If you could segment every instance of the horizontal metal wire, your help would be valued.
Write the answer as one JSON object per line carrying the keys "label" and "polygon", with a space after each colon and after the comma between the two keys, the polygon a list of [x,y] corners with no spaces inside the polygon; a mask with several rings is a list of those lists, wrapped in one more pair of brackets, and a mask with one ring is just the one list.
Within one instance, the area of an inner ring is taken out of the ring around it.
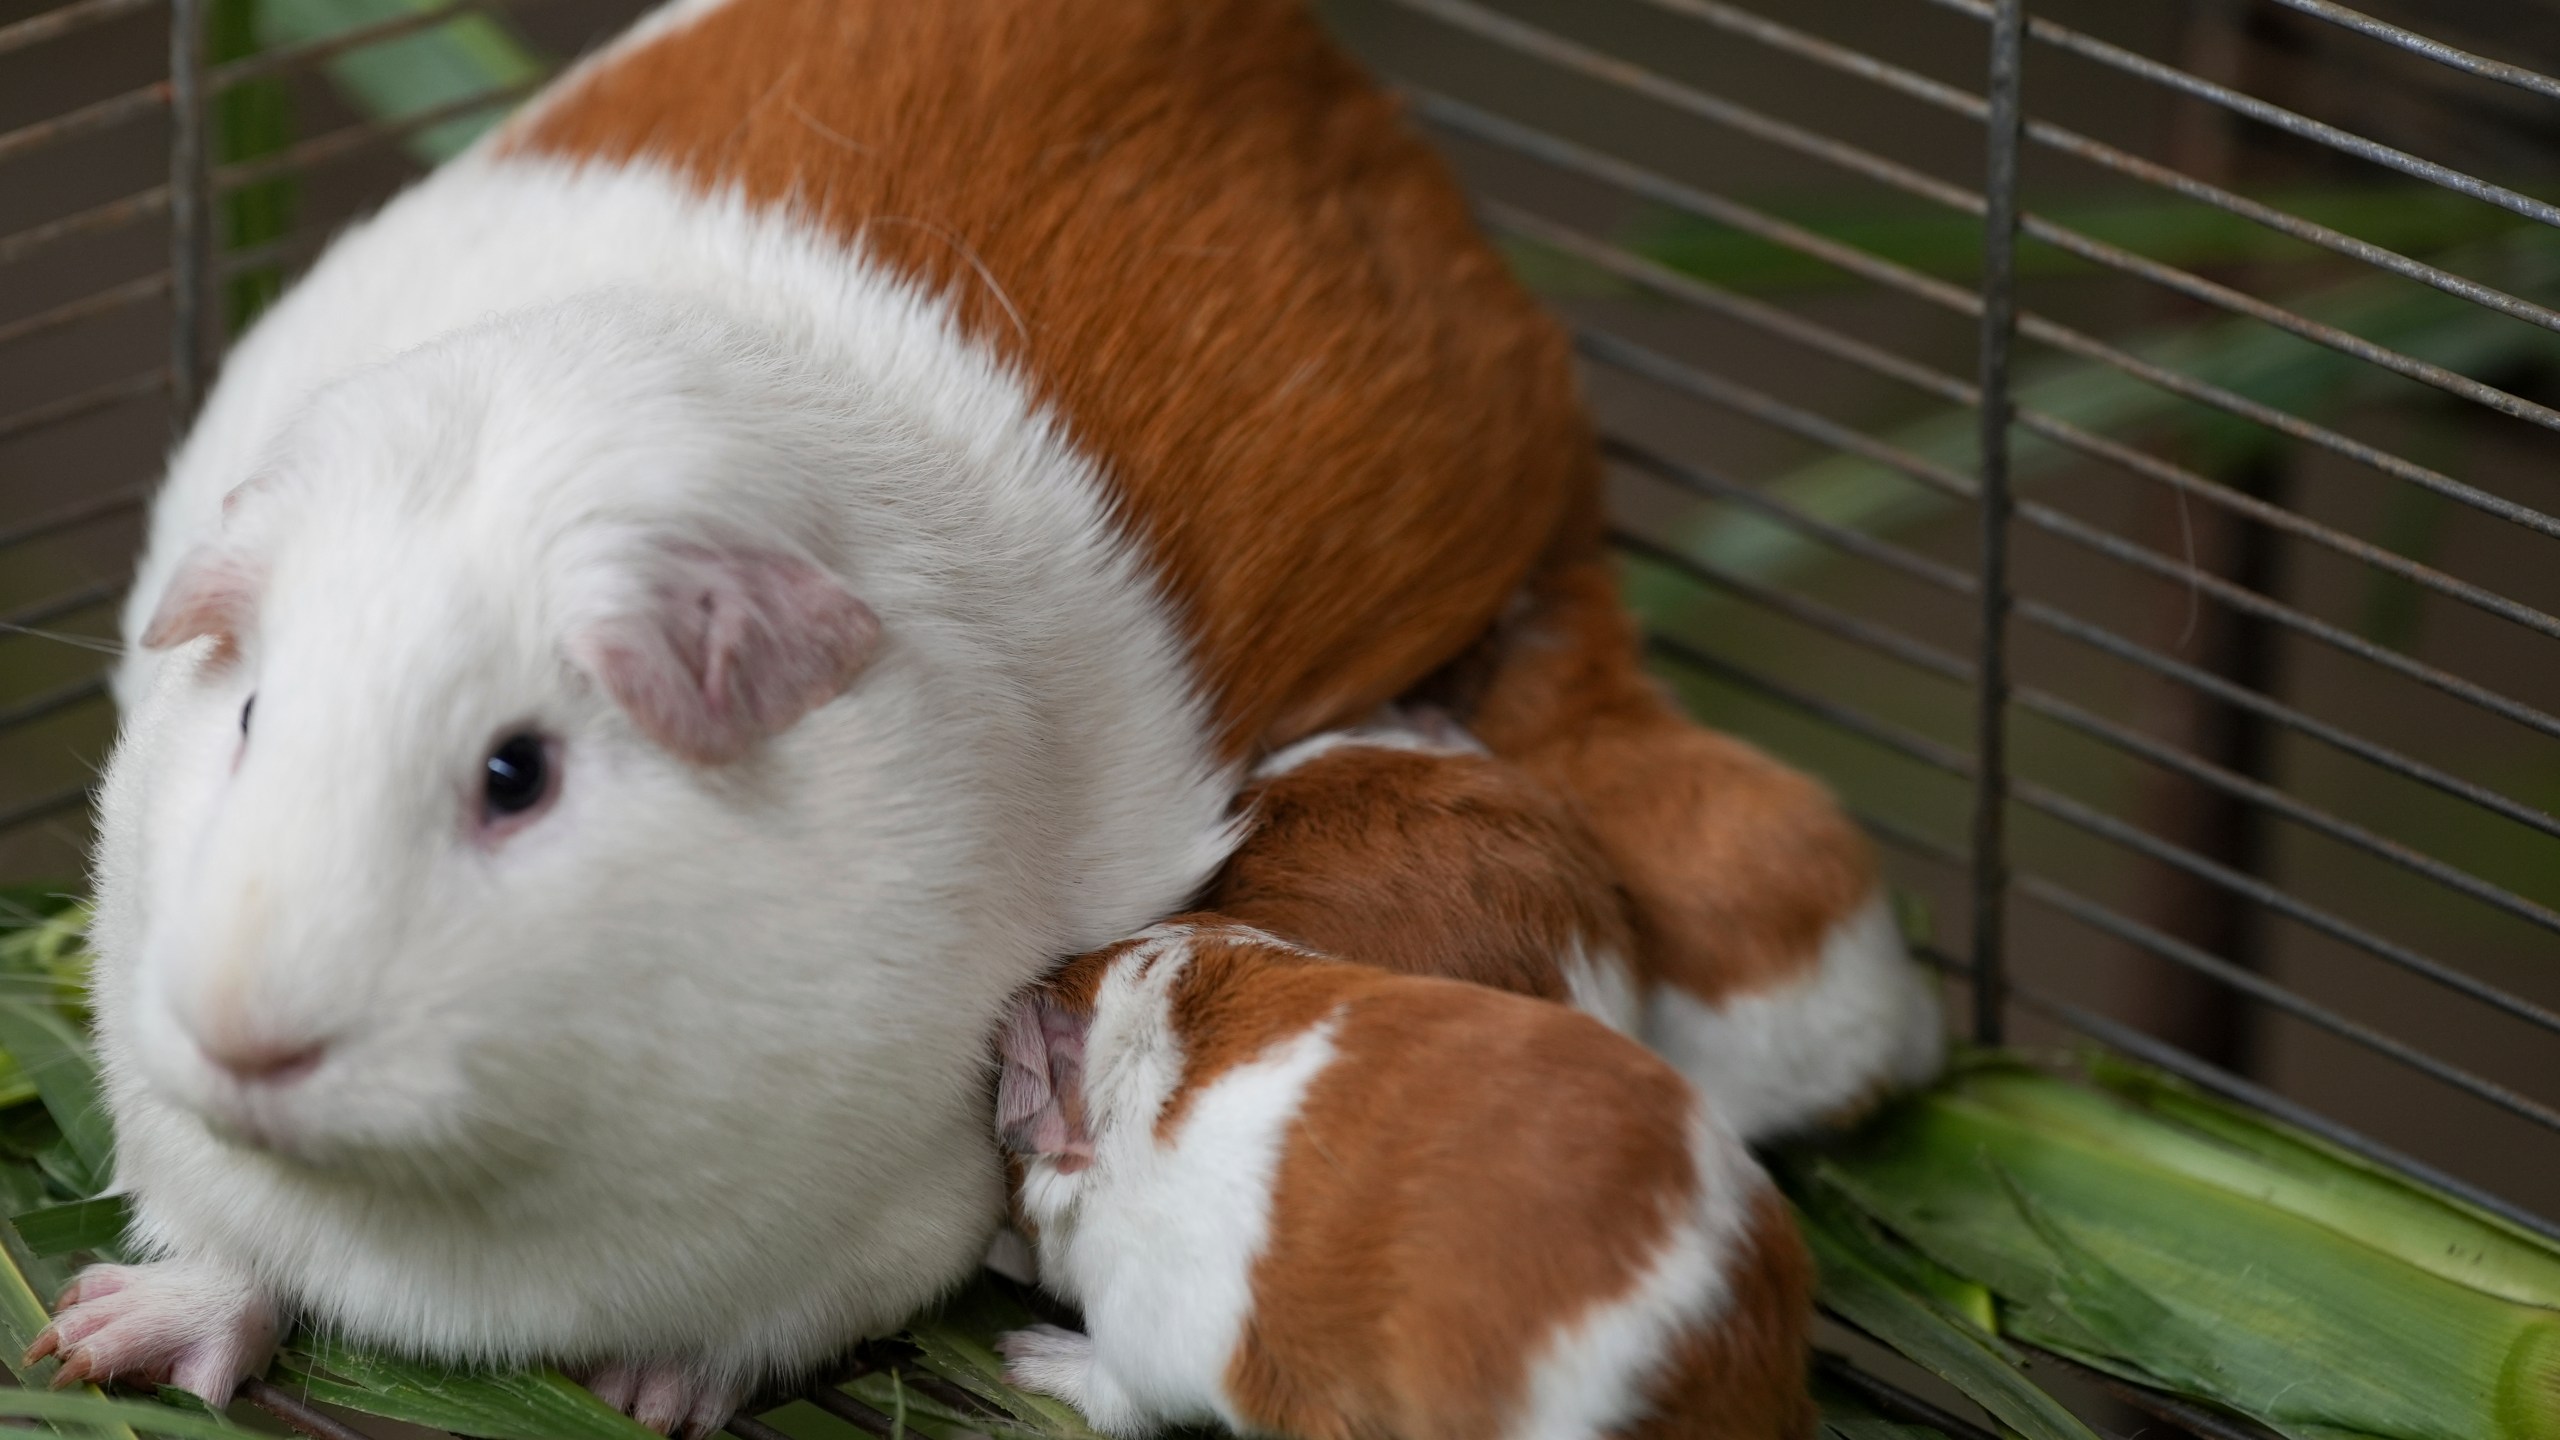
{"label": "horizontal metal wire", "polygon": [[166,295],[170,287],[170,276],[164,271],[135,279],[0,326],[0,347],[31,339],[83,320],[100,318]]}
{"label": "horizontal metal wire", "polygon": [[486,89],[410,114],[343,127],[292,145],[284,150],[217,168],[213,175],[216,191],[228,191],[327,163],[453,120],[515,103],[545,82],[536,77]]}
{"label": "horizontal metal wire", "polygon": [[0,27],[0,56],[77,32],[158,5],[162,0],[76,0],[70,4]]}
{"label": "horizontal metal wire", "polygon": [[[2191,176],[2051,122],[2028,117],[2025,134],[2038,144],[2249,220],[2276,233],[2360,261],[2542,328],[2560,331],[2560,312]],[[1642,0],[1656,8],[1701,21],[1831,69],[1865,79],[1941,109],[1981,121],[1989,109],[1983,97],[1717,0]]]}
{"label": "horizontal metal wire", "polygon": [[2022,1006],[2106,1046],[2171,1073],[2199,1087],[2269,1115],[2363,1159],[2478,1208],[2552,1241],[2560,1241],[2560,1225],[2272,1091],[2203,1061],[2140,1030],[2029,985],[2013,985],[2011,994]]}
{"label": "horizontal metal wire", "polygon": [[[1625,89],[1684,112],[1977,217],[1984,213],[1984,196],[1868,151],[1674,80],[1467,0],[1391,0],[1397,4],[1554,65]],[[2397,351],[2174,266],[2151,259],[2026,211],[2018,219],[2022,232],[2088,262],[2156,284],[2208,306],[2258,321],[2304,340],[2522,420],[2560,432],[2560,411]]]}
{"label": "horizontal metal wire", "polygon": [[2367,36],[2457,70],[2507,84],[2550,99],[2560,99],[2560,80],[2520,65],[2493,60],[2327,0],[2271,0],[2275,3]]}
{"label": "horizontal metal wire", "polygon": [[101,673],[44,691],[12,704],[0,705],[0,733],[35,723],[106,695],[108,688],[105,674]]}
{"label": "horizontal metal wire", "polygon": [[[1972,292],[1775,217],[1752,207],[1429,90],[1407,89],[1415,113],[1447,129],[1725,225],[1960,314],[1979,316],[1979,298]],[[2018,316],[2021,333],[2086,360],[2117,370],[2160,390],[2255,423],[2466,506],[2559,539],[2560,518],[2468,485],[2433,469],[2217,385],[2190,377],[2025,310]]]}
{"label": "horizontal metal wire", "polygon": [[2505,794],[2420,761],[2191,664],[2143,646],[2045,602],[2021,598],[2016,612],[2020,617],[2125,662],[2172,679],[2320,741],[2386,771],[2470,803],[2538,832],[2560,838],[2560,818],[2522,803]]}
{"label": "horizontal metal wire", "polygon": [[[2300,114],[2045,19],[2029,21],[2029,34],[2039,41],[2105,67],[2163,86],[2322,146],[2365,159],[2550,226],[2560,227],[2560,207]],[[1942,8],[1989,20],[1993,8],[1983,0],[1926,0]]]}
{"label": "horizontal metal wire", "polygon": [[0,640],[22,630],[42,627],[64,617],[121,599],[129,584],[129,576],[91,582],[69,591],[37,601],[0,617]]}
{"label": "horizontal metal wire", "polygon": [[[161,270],[0,326],[0,347],[37,337],[79,322],[102,318],[167,295],[171,287],[171,273]],[[335,224],[325,227],[310,227],[302,234],[218,256],[218,270],[229,274],[300,259],[324,246],[338,232]]]}
{"label": "horizontal metal wire", "polygon": [[0,134],[0,163],[17,159],[79,136],[93,133],[165,110],[171,93],[171,84],[164,79]]}
{"label": "horizontal metal wire", "polygon": [[102,492],[0,528],[0,551],[139,509],[147,492],[143,486],[128,486]]}
{"label": "horizontal metal wire", "polygon": [[2123,915],[2042,877],[2023,875],[2016,891],[2110,936],[2241,993],[2338,1038],[2385,1057],[2508,1113],[2560,1133],[2560,1111],[2354,1020],[2252,972]]}
{"label": "horizontal metal wire", "polygon": [[[1980,389],[1970,381],[1715,284],[1625,252],[1585,234],[1494,200],[1477,206],[1489,226],[1561,251],[1665,298],[1707,310],[1967,408],[1979,407]],[[2021,428],[2068,449],[2168,485],[2446,597],[2554,638],[2560,638],[2560,618],[2440,571],[2043,412],[2020,406],[2014,415]]]}
{"label": "horizontal metal wire", "polygon": [[0,418],[0,442],[130,401],[164,392],[169,381],[166,369],[128,377]]}
{"label": "horizontal metal wire", "polygon": [[164,184],[72,214],[45,221],[0,238],[0,264],[12,263],[67,239],[103,233],[167,213],[170,189]]}
{"label": "horizontal metal wire", "polygon": [[[2024,619],[2278,723],[2384,770],[2558,839],[2560,819],[2504,794],[2453,775],[2180,660],[2161,654],[2036,600],[2021,599],[2017,613]],[[1491,201],[1482,207],[1498,226],[1567,250],[1621,275],[1842,359],[1956,399],[1971,400],[1977,392],[1968,384],[1780,309],[1604,247],[1572,231]],[[1824,526],[1824,537],[1834,544],[1906,569],[1919,558],[1855,532]],[[2369,561],[2439,593],[2468,601],[2476,588],[2428,570],[2426,579],[2379,558]],[[2077,448],[2078,428],[2023,409],[2020,422],[2032,431]],[[2493,612],[2547,634],[2547,615],[2501,600]],[[1930,577],[1971,587],[1969,576],[1929,561]],[[2278,525],[2293,512],[2273,508],[2273,516],[2261,516],[2256,500],[2244,512]],[[1752,490],[1750,502],[1766,508],[1774,502]],[[2338,537],[2350,545],[2363,545],[2351,537]]]}
{"label": "horizontal metal wire", "polygon": [[[2221,768],[2037,687],[2019,686],[2013,692],[2022,708],[2071,730],[2291,820],[2344,845],[2418,875],[2527,923],[2560,935],[2560,912],[2313,806],[2283,790]],[[1978,589],[1969,575],[1875,538],[1821,520],[1759,490],[1700,467],[1669,459],[1622,438],[1605,438],[1604,453],[1700,497],[1742,505],[1784,527],[1934,585],[1955,596],[1972,596]],[[1647,541],[1655,557],[1698,580],[1739,594],[1962,685],[1975,682],[1974,666],[1943,651],[1806,598],[1768,587]]]}
{"label": "horizontal metal wire", "polygon": [[277,47],[208,68],[205,78],[206,93],[217,94],[247,81],[307,67],[353,50],[433,28],[455,19],[500,7],[506,0],[459,0],[391,16],[387,19],[354,26],[293,45]]}
{"label": "horizontal metal wire", "polygon": [[0,833],[5,833],[34,824],[86,804],[91,796],[92,784],[84,783],[11,806],[0,807]]}
{"label": "horizontal metal wire", "polygon": [[[2052,507],[2019,500],[2015,516],[2041,530],[2099,554],[2207,594],[2221,602],[2546,735],[2560,739],[2560,718],[2437,667],[2421,662],[2179,560],[2164,556]],[[1865,459],[1951,498],[1972,501],[1975,482],[1951,469],[1750,387],[1703,371],[1604,332],[1585,331],[1581,348],[1587,356],[1813,442]]]}
{"label": "horizontal metal wire", "polygon": [[[381,143],[395,141],[450,120],[520,100],[543,82],[539,78],[471,94],[412,114],[345,127],[311,139],[282,152],[221,168],[213,176],[218,190],[234,190],[299,169],[313,167]],[[13,263],[66,240],[109,232],[167,214],[171,190],[164,184],[0,237],[0,264]],[[486,0],[474,0],[440,16],[486,7]]]}
{"label": "horizontal metal wire", "polygon": [[[2032,810],[2195,877],[2519,1021],[2560,1035],[2560,1015],[2353,924],[2264,882],[2163,840],[2046,786],[2020,780],[2012,793]],[[1970,754],[1889,722],[1881,721],[1761,675],[1673,637],[1657,635],[1650,640],[1661,653],[1812,714],[1918,762],[1960,778],[1971,778],[1976,767]],[[1621,532],[1612,537],[1618,544],[1707,583],[1748,595],[1728,578],[1648,540]],[[1796,619],[1810,603],[1791,596]],[[1834,632],[1855,643],[1854,631]]]}
{"label": "horizontal metal wire", "polygon": [[[425,11],[409,12],[295,45],[257,53],[206,71],[206,94],[215,94],[250,80],[315,64],[351,50],[397,38],[493,7],[499,0],[463,0]],[[0,134],[0,164],[66,141],[165,112],[174,94],[171,84],[163,79]]]}

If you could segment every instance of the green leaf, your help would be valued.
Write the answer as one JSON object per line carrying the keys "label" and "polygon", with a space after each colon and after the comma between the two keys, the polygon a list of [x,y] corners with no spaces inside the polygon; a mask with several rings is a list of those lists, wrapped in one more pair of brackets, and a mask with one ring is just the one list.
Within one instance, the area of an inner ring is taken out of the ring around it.
{"label": "green leaf", "polygon": [[660,1440],[652,1433],[601,1402],[581,1386],[552,1370],[506,1373],[464,1370],[377,1354],[309,1336],[287,1350],[279,1365],[276,1382],[310,1399],[367,1414],[493,1440]]}
{"label": "green leaf", "polygon": [[[377,118],[396,118],[463,102],[507,86],[538,78],[544,72],[540,59],[502,23],[487,14],[468,14],[423,31],[360,47],[326,61],[322,67],[334,85],[360,109]],[[277,46],[316,41],[362,26],[437,7],[441,0],[264,0],[258,13],[262,40]],[[425,128],[408,137],[404,147],[421,163],[433,164],[452,157],[500,119],[508,107],[495,103]]]}
{"label": "green leaf", "polygon": [[0,1415],[149,1432],[194,1440],[255,1440],[257,1433],[210,1413],[190,1411],[150,1401],[116,1399],[94,1392],[59,1392],[0,1387]]}
{"label": "green leaf", "polygon": [[121,1240],[131,1220],[129,1206],[122,1197],[108,1196],[16,1214],[10,1221],[33,1255],[50,1258],[79,1251],[107,1249]]}
{"label": "green leaf", "polygon": [[992,1344],[1001,1333],[1038,1324],[1040,1317],[1001,1280],[984,1275],[930,1315],[910,1325],[902,1337],[919,1348],[922,1366],[1045,1436],[1069,1440],[1104,1440],[1070,1405],[1017,1388],[1004,1378],[1003,1363]]}
{"label": "green leaf", "polygon": [[0,999],[0,1044],[28,1076],[63,1134],[69,1158],[77,1161],[76,1168],[66,1166],[67,1176],[84,1196],[103,1188],[112,1160],[112,1130],[98,1087],[94,1060],[82,1035],[50,1007],[12,999]]}
{"label": "green leaf", "polygon": [[1998,1341],[1977,1331],[1926,1297],[1898,1286],[1867,1242],[1850,1229],[1826,1225],[1807,1214],[1802,1228],[1820,1269],[1822,1303],[1881,1342],[1944,1379],[2028,1440],[2096,1440],[2093,1433],[2052,1397],[2028,1380]]}
{"label": "green leaf", "polygon": [[2105,1356],[2140,1356],[2142,1371],[2185,1393],[2228,1393],[2231,1378],[2217,1360],[2211,1339],[2075,1238],[2037,1203],[2008,1171],[1994,1164],[1994,1170],[2020,1217],[2060,1262],[2052,1290],[2054,1301],[2105,1343]]}

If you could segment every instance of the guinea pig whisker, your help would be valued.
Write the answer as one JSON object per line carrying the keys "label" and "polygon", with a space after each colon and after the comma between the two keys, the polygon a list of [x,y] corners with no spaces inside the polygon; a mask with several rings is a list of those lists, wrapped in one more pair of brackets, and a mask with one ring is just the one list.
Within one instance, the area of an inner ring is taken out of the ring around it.
{"label": "guinea pig whisker", "polygon": [[0,622],[0,632],[22,635],[52,641],[72,647],[119,658],[125,653],[124,647],[118,643],[100,638],[47,630],[8,622]]}

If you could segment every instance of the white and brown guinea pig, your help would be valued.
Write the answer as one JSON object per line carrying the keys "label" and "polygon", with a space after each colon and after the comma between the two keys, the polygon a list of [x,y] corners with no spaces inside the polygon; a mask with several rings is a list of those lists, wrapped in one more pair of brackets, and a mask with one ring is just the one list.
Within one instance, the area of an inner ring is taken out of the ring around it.
{"label": "white and brown guinea pig", "polygon": [[1479,659],[1485,664],[1464,707],[1467,728],[1528,780],[1568,799],[1627,900],[1642,1013],[1637,1032],[1719,1104],[1739,1132],[1754,1141],[1850,1118],[1891,1091],[1926,1081],[1943,1059],[1942,1020],[1932,979],[1909,956],[1892,915],[1869,841],[1818,782],[1744,743],[1696,724],[1643,668],[1639,638],[1606,560],[1592,557],[1555,565],[1533,582]]}
{"label": "white and brown guinea pig", "polygon": [[1804,1376],[1810,1269],[1782,1201],[1734,1134],[1677,1074],[1634,1042],[1572,1009],[1471,985],[1334,962],[1213,915],[1169,922],[1080,961],[1019,1000],[1001,1037],[1000,1128],[1022,1171],[1016,1202],[1047,1287],[1082,1306],[1086,1333],[1040,1326],[1002,1342],[1014,1381],[1073,1403],[1099,1428],[1123,1436],[1200,1420],[1307,1440],[1490,1440],[1494,1437],[1795,1440],[1813,1429]]}
{"label": "white and brown guinea pig", "polygon": [[1238,799],[1245,835],[1203,898],[1202,907],[1333,957],[1404,973],[1458,979],[1575,1005],[1626,1031],[1638,1020],[1631,932],[1620,888],[1596,840],[1568,804],[1514,766],[1495,758],[1444,713],[1427,707],[1389,707],[1361,726],[1323,733],[1269,756]]}

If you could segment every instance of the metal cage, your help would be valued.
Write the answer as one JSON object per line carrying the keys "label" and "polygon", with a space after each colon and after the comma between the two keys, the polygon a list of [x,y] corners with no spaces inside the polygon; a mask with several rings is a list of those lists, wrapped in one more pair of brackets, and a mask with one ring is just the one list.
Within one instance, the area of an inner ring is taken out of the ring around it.
{"label": "metal cage", "polygon": [[[2560,108],[2560,80],[2482,50],[2560,65],[2560,7],[2549,0],[2393,0],[2393,19],[2303,0],[1906,0],[1342,0],[1328,16],[1404,93],[1479,196],[1482,221],[1573,323],[1610,460],[1619,541],[1665,675],[1704,716],[1828,777],[1883,844],[1912,929],[1980,1041],[2116,1048],[2560,1239],[2560,600],[2560,308]],[[0,11],[0,879],[76,875],[89,785],[111,725],[100,661],[164,438],[200,396],[225,336],[340,224],[539,82],[528,67],[388,99],[351,66],[470,24],[497,25],[527,56],[571,56],[630,17],[632,0],[378,0],[340,7],[353,23],[276,27],[277,0],[18,0]],[[1959,1435],[1983,1433],[1926,1396],[1834,1365],[1896,1410]],[[2171,1424],[2220,1435],[2231,1422],[2112,1386]],[[346,1440],[345,1427],[270,1390],[256,1396],[308,1432]]]}

